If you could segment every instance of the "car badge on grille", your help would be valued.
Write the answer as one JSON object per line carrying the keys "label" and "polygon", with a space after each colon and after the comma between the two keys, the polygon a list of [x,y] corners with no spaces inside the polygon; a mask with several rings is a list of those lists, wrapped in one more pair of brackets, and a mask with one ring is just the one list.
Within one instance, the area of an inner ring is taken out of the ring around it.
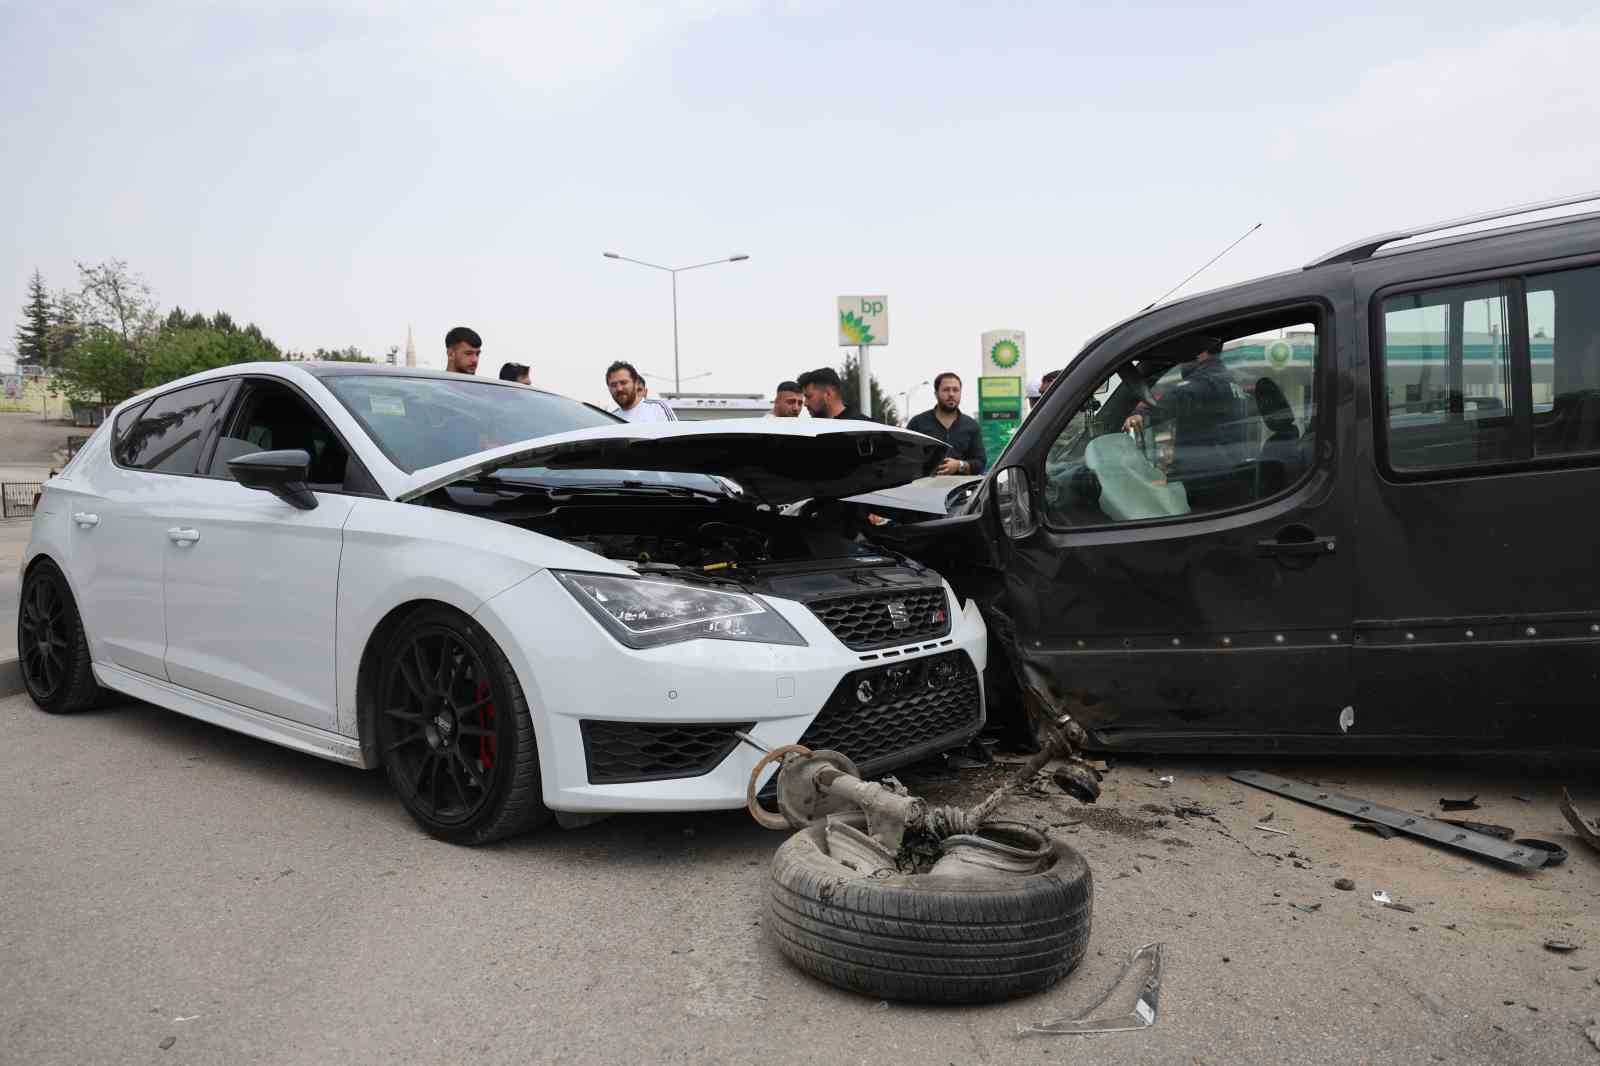
{"label": "car badge on grille", "polygon": [[892,600],[887,603],[887,608],[891,623],[895,630],[903,630],[909,628],[910,620],[906,600]]}

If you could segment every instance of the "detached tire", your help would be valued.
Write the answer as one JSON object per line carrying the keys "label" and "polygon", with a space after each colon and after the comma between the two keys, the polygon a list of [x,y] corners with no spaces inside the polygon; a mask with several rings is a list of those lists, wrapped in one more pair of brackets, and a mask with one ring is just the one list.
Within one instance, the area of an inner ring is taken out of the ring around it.
{"label": "detached tire", "polygon": [[1053,839],[1051,864],[1041,873],[975,882],[915,875],[865,879],[825,853],[825,826],[818,825],[796,833],[778,849],[771,866],[769,927],[781,952],[801,970],[832,985],[877,998],[933,1003],[966,1004],[1002,1000],[1039,992],[1054,985],[1080,962],[1088,946],[1092,905],[1092,878],[1085,859],[1071,848]]}

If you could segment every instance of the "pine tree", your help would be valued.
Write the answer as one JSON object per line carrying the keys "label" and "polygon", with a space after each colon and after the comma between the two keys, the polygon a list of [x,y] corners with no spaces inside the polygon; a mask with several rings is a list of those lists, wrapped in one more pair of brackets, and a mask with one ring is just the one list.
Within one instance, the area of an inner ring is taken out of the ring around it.
{"label": "pine tree", "polygon": [[52,303],[40,272],[36,269],[30,281],[28,299],[22,310],[22,320],[16,330],[15,345],[18,364],[42,366],[49,364],[51,351]]}
{"label": "pine tree", "polygon": [[[874,420],[887,425],[897,425],[899,414],[896,406],[882,391],[878,378],[874,373],[871,377],[871,416]],[[858,361],[855,357],[847,355],[843,365],[839,370],[841,381],[841,397],[845,404],[853,408],[858,405],[860,395]]]}

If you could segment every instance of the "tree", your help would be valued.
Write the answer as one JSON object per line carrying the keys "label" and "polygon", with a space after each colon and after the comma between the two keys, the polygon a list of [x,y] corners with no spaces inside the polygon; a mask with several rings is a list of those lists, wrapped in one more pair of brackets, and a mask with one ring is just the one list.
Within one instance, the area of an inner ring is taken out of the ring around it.
{"label": "tree", "polygon": [[113,404],[131,395],[144,385],[143,368],[132,359],[118,336],[105,328],[95,327],[80,337],[66,355],[66,359],[58,374],[56,386],[75,402]]}
{"label": "tree", "polygon": [[29,284],[29,297],[22,310],[22,320],[15,333],[15,345],[16,357],[19,364],[40,366],[48,365],[51,352],[50,337],[53,319],[53,305],[40,273],[36,268]]}
{"label": "tree", "polygon": [[116,334],[131,354],[139,356],[145,343],[156,333],[158,326],[158,308],[153,291],[142,278],[131,273],[124,261],[112,259],[96,265],[78,264],[80,288],[76,301],[76,317],[84,326],[101,328]]}
{"label": "tree", "polygon": [[217,367],[246,362],[275,361],[281,358],[280,349],[253,324],[240,328],[227,312],[219,311],[209,318],[199,313],[190,314],[176,306],[163,320],[157,333],[148,346],[144,384],[151,386]]}
{"label": "tree", "polygon": [[126,262],[112,259],[96,265],[78,264],[80,287],[77,293],[61,301],[64,319],[73,322],[73,334],[62,356],[55,386],[73,401],[108,404],[119,402],[140,387],[154,383],[147,380],[148,347],[158,331],[158,308],[150,286],[128,270]]}
{"label": "tree", "polygon": [[[887,425],[898,425],[899,414],[896,407],[882,390],[876,375],[872,375],[870,384],[871,390],[871,415],[874,420]],[[847,405],[854,406],[858,403],[860,394],[858,361],[856,357],[848,355],[839,370],[842,382],[841,397]]]}

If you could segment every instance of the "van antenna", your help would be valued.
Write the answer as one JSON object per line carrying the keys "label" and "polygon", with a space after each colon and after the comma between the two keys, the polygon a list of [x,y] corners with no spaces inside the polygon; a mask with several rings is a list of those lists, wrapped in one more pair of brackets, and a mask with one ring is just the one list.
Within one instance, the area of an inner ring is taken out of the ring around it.
{"label": "van antenna", "polygon": [[1195,277],[1217,261],[1261,227],[1263,223],[1258,222],[1233,242],[1171,289],[1141,310],[1147,311],[1155,306],[1180,289]]}

